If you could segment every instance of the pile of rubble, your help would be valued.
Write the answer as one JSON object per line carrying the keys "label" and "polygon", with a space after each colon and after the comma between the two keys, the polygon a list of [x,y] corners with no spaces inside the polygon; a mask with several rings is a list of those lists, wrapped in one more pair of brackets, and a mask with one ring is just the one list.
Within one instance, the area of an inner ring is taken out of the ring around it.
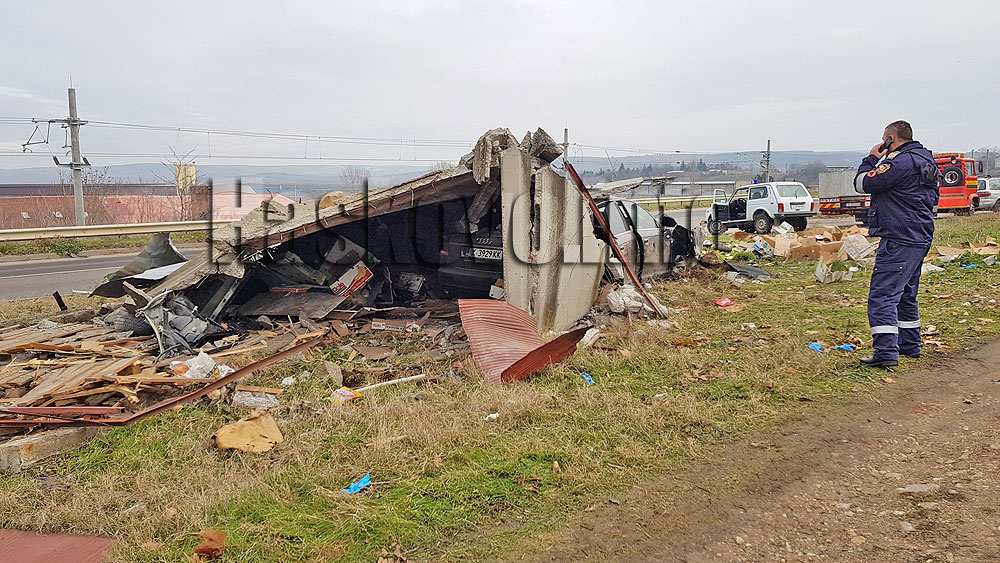
{"label": "pile of rubble", "polygon": [[[232,371],[222,363],[228,357],[267,349],[281,343],[296,344],[311,335],[295,336],[287,326],[274,331],[251,331],[242,339],[232,335],[208,344],[197,354],[184,361],[157,360],[157,341],[151,336],[133,336],[131,331],[119,332],[99,321],[59,323],[45,321],[33,326],[13,325],[0,329],[0,358],[4,362],[0,370],[0,414],[90,414],[132,411],[190,387],[203,386]],[[115,411],[80,407],[114,406]]]}
{"label": "pile of rubble", "polygon": [[536,317],[539,333],[566,331],[590,309],[602,281],[609,278],[607,237],[575,186],[549,165],[562,151],[541,128],[519,142],[504,128],[487,132],[456,167],[431,173],[394,187],[326,198],[315,205],[299,204],[282,208],[267,202],[237,223],[213,230],[209,252],[187,261],[164,239],[155,239],[136,260],[95,291],[98,296],[130,298],[125,307],[135,328],[155,335],[162,355],[190,352],[210,340],[257,328],[260,316],[322,320],[335,311],[357,311],[371,308],[416,307],[431,300],[465,298],[501,298]]}
{"label": "pile of rubble", "polygon": [[[208,251],[188,260],[162,235],[156,235],[137,257],[95,290],[93,294],[125,300],[70,323],[0,328],[0,405],[0,429],[69,425],[122,425],[204,397],[259,406],[273,405],[280,388],[248,388],[242,381],[268,364],[320,345],[342,347],[348,356],[330,399],[339,403],[357,397],[360,390],[401,381],[429,380],[450,375],[471,356],[491,384],[517,380],[568,356],[590,329],[585,317],[600,300],[614,311],[662,316],[666,309],[647,293],[630,257],[609,241],[609,228],[594,197],[567,163],[568,178],[552,169],[562,150],[541,128],[519,141],[504,128],[487,132],[457,165],[396,186],[354,194],[334,193],[313,204],[278,206],[269,201],[237,223],[213,230]],[[666,241],[681,235],[684,249],[693,247],[687,230],[664,233]],[[234,371],[226,360],[254,360]],[[393,369],[381,369],[377,363],[392,358]],[[615,184],[597,198],[623,188]],[[558,337],[546,343],[540,338],[547,333]],[[398,358],[400,347],[411,351]]]}

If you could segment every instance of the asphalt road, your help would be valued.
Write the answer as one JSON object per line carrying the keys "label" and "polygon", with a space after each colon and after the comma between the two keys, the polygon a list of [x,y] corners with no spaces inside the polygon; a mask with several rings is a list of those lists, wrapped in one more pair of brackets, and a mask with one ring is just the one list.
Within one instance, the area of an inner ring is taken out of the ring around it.
{"label": "asphalt road", "polygon": [[58,290],[63,295],[71,294],[73,289],[90,291],[98,285],[106,275],[119,269],[133,258],[134,254],[122,254],[81,258],[70,258],[47,260],[35,260],[0,264],[0,300],[6,300],[47,296]]}

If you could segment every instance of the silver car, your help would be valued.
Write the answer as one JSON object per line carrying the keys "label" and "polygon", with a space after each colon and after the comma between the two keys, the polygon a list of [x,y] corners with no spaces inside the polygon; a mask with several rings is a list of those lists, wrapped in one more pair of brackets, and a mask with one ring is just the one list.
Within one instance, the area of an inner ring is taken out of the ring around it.
{"label": "silver car", "polygon": [[1000,212],[1000,178],[985,177],[978,179],[978,194],[977,192],[978,201],[977,210],[990,210],[994,212]]}

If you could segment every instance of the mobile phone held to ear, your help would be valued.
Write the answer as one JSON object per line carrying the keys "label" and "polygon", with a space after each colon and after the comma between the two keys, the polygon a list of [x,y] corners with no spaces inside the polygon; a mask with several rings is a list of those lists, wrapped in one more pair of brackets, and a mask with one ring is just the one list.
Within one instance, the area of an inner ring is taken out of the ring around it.
{"label": "mobile phone held to ear", "polygon": [[893,143],[893,138],[889,136],[881,146],[880,148],[880,152],[888,152],[890,149]]}

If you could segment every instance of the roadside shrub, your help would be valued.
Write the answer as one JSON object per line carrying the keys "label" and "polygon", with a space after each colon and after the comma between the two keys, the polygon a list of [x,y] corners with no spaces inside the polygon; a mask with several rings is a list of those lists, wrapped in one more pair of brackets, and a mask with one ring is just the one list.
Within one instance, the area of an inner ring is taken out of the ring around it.
{"label": "roadside shrub", "polygon": [[47,251],[50,252],[62,255],[67,255],[78,254],[83,251],[85,247],[83,243],[73,240],[58,240],[46,243]]}

